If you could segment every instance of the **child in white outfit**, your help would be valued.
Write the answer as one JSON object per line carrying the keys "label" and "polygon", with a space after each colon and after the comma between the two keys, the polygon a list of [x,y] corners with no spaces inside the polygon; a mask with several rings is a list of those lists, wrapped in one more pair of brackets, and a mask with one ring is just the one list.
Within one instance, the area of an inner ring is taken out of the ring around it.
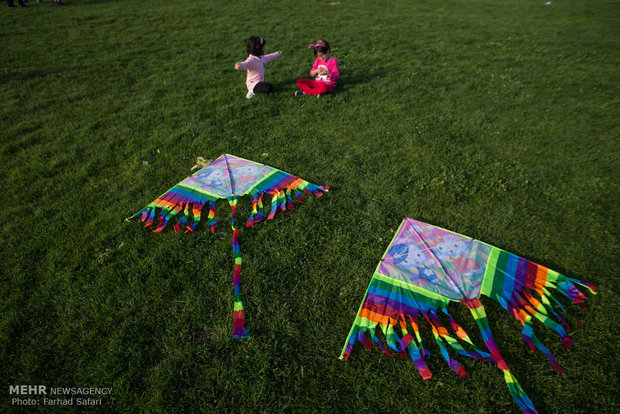
{"label": "child in white outfit", "polygon": [[247,70],[246,84],[248,91],[246,98],[250,99],[257,93],[271,93],[273,89],[271,84],[264,81],[265,75],[265,64],[277,58],[282,54],[281,50],[275,52],[264,56],[265,41],[262,37],[254,36],[247,40],[246,50],[249,55],[247,59],[243,62],[236,62],[234,66],[236,70]]}

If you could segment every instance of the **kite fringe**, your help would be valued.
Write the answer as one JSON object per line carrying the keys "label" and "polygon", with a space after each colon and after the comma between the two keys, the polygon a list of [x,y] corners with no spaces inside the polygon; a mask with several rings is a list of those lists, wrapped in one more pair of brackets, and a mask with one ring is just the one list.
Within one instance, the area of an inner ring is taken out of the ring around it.
{"label": "kite fringe", "polygon": [[[494,363],[503,373],[510,393],[523,412],[529,414],[534,414],[536,411],[531,401],[512,374],[501,356],[488,328],[488,322],[482,305],[478,299],[472,299],[466,304],[475,318],[488,351],[484,351],[474,344],[467,332],[454,320],[445,307],[439,308],[449,319],[449,324],[444,325],[440,320],[438,309],[415,310],[411,313],[400,312],[394,317],[388,317],[381,322],[375,322],[363,321],[364,325],[355,324],[351,331],[346,345],[340,357],[343,361],[348,359],[355,343],[360,342],[368,349],[372,349],[372,344],[376,343],[383,353],[390,357],[395,353],[406,359],[411,359],[422,378],[426,380],[432,379],[432,373],[424,360],[430,358],[430,352],[424,348],[419,330],[418,319],[426,320],[431,328],[435,342],[443,358],[449,367],[460,377],[465,377],[467,373],[461,364],[449,353],[452,352],[475,359],[487,359]],[[387,347],[382,342],[377,333],[377,326],[383,334]],[[395,329],[398,323],[400,334]]]}
{"label": "kite fringe", "polygon": [[252,203],[252,212],[246,223],[246,227],[251,227],[263,220],[265,214],[263,202],[265,195],[271,195],[271,208],[267,216],[267,220],[272,220],[278,211],[283,212],[287,210],[293,210],[295,206],[293,196],[295,196],[296,201],[301,204],[303,203],[302,193],[312,194],[318,197],[322,196],[323,192],[329,192],[329,186],[319,186],[312,184],[298,178],[291,184],[285,187],[279,188],[273,188],[265,189],[259,192],[255,193]]}
{"label": "kite fringe", "polygon": [[153,232],[160,233],[167,226],[170,220],[182,212],[181,216],[178,221],[174,226],[175,233],[179,231],[185,226],[185,233],[195,231],[202,218],[202,210],[208,207],[207,220],[211,230],[214,234],[217,223],[215,219],[215,200],[208,200],[199,202],[182,202],[164,207],[154,202],[150,204],[138,213],[127,220],[131,220],[140,217],[141,222],[145,223],[144,227],[149,227],[154,224],[158,209],[159,210],[158,223]]}
{"label": "kite fringe", "polygon": [[[575,285],[580,285],[585,287],[595,294],[596,290],[594,286],[588,283],[559,274],[541,266],[537,266],[544,271],[534,281],[515,289],[510,293],[504,291],[498,296],[492,297],[522,325],[522,337],[533,353],[538,349],[545,355],[555,370],[561,375],[565,372],[557,362],[554,356],[536,335],[534,331],[533,318],[539,321],[544,325],[557,333],[566,348],[570,350],[574,343],[568,334],[573,330],[565,318],[569,315],[566,309],[552,293],[552,291],[558,292],[574,304],[579,305],[586,300],[586,296]],[[575,318],[577,326],[582,327],[582,322]],[[559,310],[565,315],[560,317]],[[580,307],[585,311],[585,307]]]}
{"label": "kite fringe", "polygon": [[[215,201],[203,198],[198,201],[193,200],[189,201],[173,202],[173,197],[168,197],[166,193],[127,220],[131,220],[139,217],[146,227],[152,226],[155,222],[155,217],[159,209],[157,225],[153,232],[161,232],[166,227],[170,220],[181,213],[181,217],[174,226],[175,233],[179,231],[185,226],[185,232],[194,232],[202,219],[202,210],[208,206],[207,220],[211,230],[214,234],[217,223],[215,216]],[[246,227],[251,227],[265,218],[265,212],[263,202],[265,195],[271,195],[271,209],[267,216],[267,220],[272,220],[278,211],[294,210],[295,206],[294,202],[303,203],[302,193],[314,194],[317,198],[329,191],[329,186],[320,186],[309,183],[298,178],[288,187],[268,189],[255,193],[252,203],[252,212],[246,223]]]}
{"label": "kite fringe", "polygon": [[[390,304],[374,297],[375,289],[370,286],[342,352],[340,359],[347,360],[355,344],[360,341],[366,348],[371,349],[374,342],[389,358],[395,353],[406,359],[410,358],[424,380],[430,379],[432,374],[424,360],[430,358],[430,353],[423,347],[418,320],[425,320],[429,325],[440,353],[447,364],[457,375],[463,377],[467,374],[463,367],[449,352],[452,352],[475,359],[487,359],[494,363],[504,374],[504,378],[510,393],[523,412],[529,414],[536,413],[535,407],[512,373],[500,354],[492,336],[484,307],[478,298],[460,301],[468,307],[478,327],[487,351],[483,350],[475,344],[465,330],[454,319],[447,310],[447,303],[437,302],[433,305],[416,301],[414,306],[409,306],[407,311],[390,308]],[[558,291],[572,302],[578,305],[584,302],[586,297],[575,285],[582,285],[595,293],[595,288],[591,284],[567,277],[544,268],[546,272],[541,272],[533,282],[512,291],[510,298],[505,295],[491,298],[496,300],[518,320],[523,324],[522,336],[532,351],[538,349],[545,354],[551,364],[559,374],[564,372],[551,353],[536,336],[533,329],[533,318],[537,320],[560,335],[565,346],[569,349],[573,342],[568,336],[567,330],[571,330],[567,322],[554,310],[554,305],[567,315],[567,311],[551,293],[552,289]],[[450,322],[445,324],[440,320],[440,309]],[[377,335],[378,330],[382,332],[387,347]],[[559,323],[551,319],[551,315],[559,319]],[[395,327],[400,328],[398,333]]]}
{"label": "kite fringe", "polygon": [[[437,310],[417,310],[413,313],[400,312],[395,318],[389,317],[382,323],[375,323],[365,326],[355,326],[343,351],[340,359],[347,360],[355,343],[360,342],[364,344],[366,348],[371,349],[374,341],[385,355],[393,357],[390,350],[406,359],[410,357],[423,379],[428,380],[433,376],[424,360],[430,358],[430,352],[424,347],[420,333],[418,321],[420,317],[428,323],[431,328],[435,341],[443,358],[451,369],[456,372],[459,376],[463,377],[467,374],[461,364],[449,354],[449,348],[459,354],[476,359],[494,359],[491,355],[477,347],[465,331],[452,317],[444,307],[442,311],[449,317],[449,325],[452,329],[453,334],[441,323]],[[387,344],[387,348],[383,345],[376,332],[377,324],[380,329]],[[468,350],[463,346],[463,341],[472,349]],[[394,328],[398,326],[401,335]]]}

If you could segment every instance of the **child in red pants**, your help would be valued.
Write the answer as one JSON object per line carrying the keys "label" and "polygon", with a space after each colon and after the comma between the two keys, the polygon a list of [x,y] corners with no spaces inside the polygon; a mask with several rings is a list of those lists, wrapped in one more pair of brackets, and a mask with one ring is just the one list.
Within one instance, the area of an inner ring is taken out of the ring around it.
{"label": "child in red pants", "polygon": [[310,71],[310,76],[314,77],[314,80],[310,79],[297,79],[297,86],[301,89],[295,92],[295,96],[308,95],[312,95],[319,96],[323,94],[332,92],[336,86],[336,81],[339,77],[338,61],[330,55],[330,45],[324,40],[319,40],[314,44],[308,45],[308,48],[314,49],[315,61]]}

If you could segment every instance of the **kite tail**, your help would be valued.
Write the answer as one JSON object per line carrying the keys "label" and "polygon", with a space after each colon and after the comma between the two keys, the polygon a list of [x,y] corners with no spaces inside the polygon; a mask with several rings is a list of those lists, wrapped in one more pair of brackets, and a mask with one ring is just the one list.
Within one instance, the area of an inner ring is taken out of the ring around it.
{"label": "kite tail", "polygon": [[[589,289],[592,293],[596,293],[595,287],[588,283],[562,275],[557,272],[505,251],[493,247],[490,253],[481,293],[495,300],[517,320],[522,324],[522,335],[526,343],[532,351],[539,350],[544,354],[556,371],[560,374],[564,372],[553,355],[536,335],[534,329],[533,321],[537,320],[558,334],[567,349],[571,348],[573,341],[568,335],[572,328],[565,319],[568,314],[565,308],[551,291],[558,292],[574,304],[581,305],[586,299],[585,295],[575,285],[580,285]],[[581,327],[581,322],[576,320],[577,326]],[[564,317],[560,316],[559,312],[563,313]]]}
{"label": "kite tail", "polygon": [[263,198],[266,194],[271,196],[271,208],[267,216],[268,221],[273,219],[278,211],[294,210],[294,200],[296,199],[298,203],[303,203],[302,192],[312,194],[318,197],[329,190],[329,186],[319,186],[308,182],[298,177],[280,171],[276,171],[271,175],[269,179],[259,187],[253,189],[252,194],[254,195],[251,214],[247,221],[246,226],[250,227],[260,222],[264,218]]}
{"label": "kite tail", "polygon": [[530,414],[538,413],[527,395],[521,387],[517,380],[511,373],[509,368],[503,359],[492,337],[485,311],[483,306],[479,299],[470,299],[462,301],[469,309],[476,322],[486,346],[491,354],[492,358],[499,369],[504,373],[504,377],[510,393],[517,404],[525,414]]}
{"label": "kite tail", "polygon": [[245,316],[244,309],[240,294],[240,277],[242,258],[238,241],[238,231],[235,225],[235,222],[237,199],[235,198],[229,201],[232,209],[232,213],[231,226],[233,230],[233,249],[235,261],[235,269],[233,277],[234,295],[234,299],[233,322],[234,326],[233,333],[233,338],[247,338],[249,330],[245,329]]}

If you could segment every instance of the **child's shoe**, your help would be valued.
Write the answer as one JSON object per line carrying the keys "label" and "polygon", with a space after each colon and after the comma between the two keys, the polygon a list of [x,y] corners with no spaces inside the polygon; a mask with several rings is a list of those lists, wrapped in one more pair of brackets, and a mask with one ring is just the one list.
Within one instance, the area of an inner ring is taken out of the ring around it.
{"label": "child's shoe", "polygon": [[298,90],[295,92],[295,96],[302,96],[306,94],[302,91],[302,90]]}
{"label": "child's shoe", "polygon": [[248,99],[250,99],[254,96],[254,92],[253,91],[249,91],[246,95],[247,100]]}

